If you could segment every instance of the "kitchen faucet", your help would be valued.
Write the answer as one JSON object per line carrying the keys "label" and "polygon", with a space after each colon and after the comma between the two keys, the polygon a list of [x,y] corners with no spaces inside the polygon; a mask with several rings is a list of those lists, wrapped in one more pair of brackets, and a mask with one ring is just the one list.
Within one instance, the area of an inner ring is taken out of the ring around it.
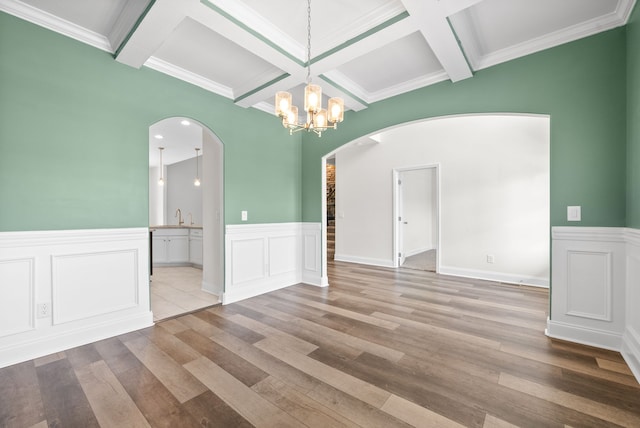
{"label": "kitchen faucet", "polygon": [[177,217],[178,219],[178,225],[181,226],[184,224],[184,220],[182,218],[182,214],[180,209],[178,208],[174,217]]}

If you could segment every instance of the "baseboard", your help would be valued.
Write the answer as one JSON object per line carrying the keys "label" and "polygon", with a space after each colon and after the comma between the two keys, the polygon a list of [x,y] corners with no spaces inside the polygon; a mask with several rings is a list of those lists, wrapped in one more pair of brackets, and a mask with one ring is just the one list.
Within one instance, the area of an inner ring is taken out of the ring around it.
{"label": "baseboard", "polygon": [[326,287],[329,285],[327,276],[320,276],[313,273],[303,272],[302,283],[319,287]]}
{"label": "baseboard", "polygon": [[630,327],[627,327],[623,336],[623,340],[621,353],[636,379],[640,382],[640,334]]}
{"label": "baseboard", "polygon": [[620,351],[623,341],[622,335],[606,331],[595,329],[553,321],[548,319],[545,333],[548,337],[582,344],[595,347],[616,351]]}
{"label": "baseboard", "polygon": [[290,279],[288,280],[280,278],[276,278],[268,281],[262,281],[253,285],[247,285],[239,287],[234,287],[234,289],[229,291],[225,291],[222,296],[222,304],[225,305],[274,291],[300,283],[300,281],[295,279]]}
{"label": "baseboard", "polygon": [[137,330],[153,326],[153,313],[149,311],[144,313],[137,313],[132,315],[106,321],[101,323],[89,324],[73,330],[69,330],[28,341],[12,344],[0,349],[0,368],[59,352]]}
{"label": "baseboard", "polygon": [[342,255],[336,253],[334,256],[334,260],[337,261],[355,263],[374,266],[387,267],[393,268],[394,267],[393,261],[389,260],[381,259],[377,259],[361,257],[354,256]]}
{"label": "baseboard", "polygon": [[440,266],[438,272],[439,274],[456,276],[477,279],[513,284],[532,286],[544,288],[549,288],[549,280],[545,278],[535,278],[519,276],[514,274],[509,274],[498,272],[476,270],[445,266]]}

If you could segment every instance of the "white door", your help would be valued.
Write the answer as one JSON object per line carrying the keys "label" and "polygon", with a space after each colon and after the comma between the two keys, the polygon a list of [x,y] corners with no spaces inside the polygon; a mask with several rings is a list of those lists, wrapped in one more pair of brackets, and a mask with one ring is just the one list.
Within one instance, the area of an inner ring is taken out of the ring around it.
{"label": "white door", "polygon": [[430,250],[436,250],[436,258],[438,255],[439,208],[438,203],[438,165],[394,170],[394,199],[395,267],[403,266],[406,258]]}

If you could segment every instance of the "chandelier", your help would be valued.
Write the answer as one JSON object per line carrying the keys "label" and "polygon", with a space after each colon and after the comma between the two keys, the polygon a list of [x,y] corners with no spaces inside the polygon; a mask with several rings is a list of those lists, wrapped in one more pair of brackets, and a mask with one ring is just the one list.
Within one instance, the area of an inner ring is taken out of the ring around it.
{"label": "chandelier", "polygon": [[322,132],[330,128],[337,129],[337,124],[343,121],[344,115],[344,103],[343,99],[338,97],[330,98],[328,102],[328,107],[326,110],[322,108],[322,89],[319,85],[311,84],[311,0],[308,0],[307,15],[308,13],[307,28],[307,79],[304,94],[304,110],[307,114],[306,122],[302,123],[298,123],[298,107],[292,104],[292,97],[291,93],[284,91],[277,92],[275,96],[275,109],[276,115],[282,119],[283,126],[289,130],[290,135],[301,130],[305,130],[308,132],[313,132],[320,136]]}

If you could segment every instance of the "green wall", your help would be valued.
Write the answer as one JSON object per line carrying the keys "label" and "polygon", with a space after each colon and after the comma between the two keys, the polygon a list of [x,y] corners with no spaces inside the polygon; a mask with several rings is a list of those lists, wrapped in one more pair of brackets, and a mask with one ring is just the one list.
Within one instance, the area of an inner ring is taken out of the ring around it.
{"label": "green wall", "polygon": [[636,6],[631,18],[626,28],[627,32],[627,136],[628,140],[627,169],[628,178],[627,185],[627,227],[640,228],[640,7]]}
{"label": "green wall", "polygon": [[223,142],[225,149],[225,220],[227,224],[240,223],[240,210],[249,210],[249,223],[301,221],[301,203],[300,136],[290,137],[274,118],[260,111],[236,107],[228,100],[191,85],[146,68],[137,70],[116,62],[110,54],[0,12],[0,231],[49,230],[94,228],[141,227],[148,226],[148,126],[170,116],[186,116],[197,120],[209,127]]}
{"label": "green wall", "polygon": [[582,222],[570,225],[591,226],[625,226],[626,82],[626,65],[625,28],[619,28],[477,72],[473,78],[455,83],[445,82],[375,103],[365,110],[347,115],[337,131],[327,132],[319,139],[312,135],[303,135],[303,195],[302,208],[304,221],[321,221],[321,182],[320,160],[323,155],[356,138],[394,125],[425,118],[464,113],[509,112],[547,114],[551,115],[551,209],[550,218],[552,226],[566,225],[566,205],[582,205]]}

